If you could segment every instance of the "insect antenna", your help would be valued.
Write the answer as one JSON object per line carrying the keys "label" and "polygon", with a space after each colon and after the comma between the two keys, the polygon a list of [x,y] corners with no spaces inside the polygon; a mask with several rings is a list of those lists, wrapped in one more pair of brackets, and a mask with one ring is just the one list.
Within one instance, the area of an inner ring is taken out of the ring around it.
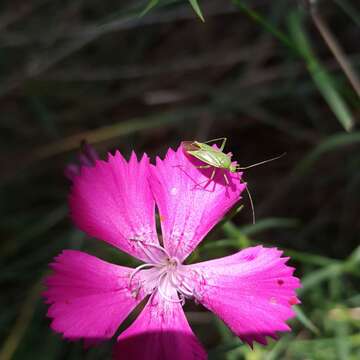
{"label": "insect antenna", "polygon": [[244,170],[261,165],[281,158],[286,155],[286,152],[284,152],[284,153],[280,155],[273,158],[268,159],[251,165],[244,167],[237,167],[237,170]]}
{"label": "insect antenna", "polygon": [[248,188],[248,184],[246,182],[246,188],[245,188],[250,201],[251,208],[252,212],[252,221],[254,225],[256,223],[255,210],[253,200],[250,192]]}

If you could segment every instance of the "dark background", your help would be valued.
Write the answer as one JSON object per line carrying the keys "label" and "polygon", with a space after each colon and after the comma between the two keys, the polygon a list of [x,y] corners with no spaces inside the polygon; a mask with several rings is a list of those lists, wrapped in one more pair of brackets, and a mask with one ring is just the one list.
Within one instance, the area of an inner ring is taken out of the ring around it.
{"label": "dark background", "polygon": [[[266,347],[256,346],[254,351],[238,342],[214,316],[195,305],[185,305],[191,325],[214,359],[355,359],[360,357],[360,297],[359,293],[360,259],[359,237],[360,185],[360,133],[357,125],[360,112],[359,98],[317,28],[305,1],[274,0],[232,1],[200,1],[206,23],[199,20],[187,1],[162,1],[146,15],[139,17],[146,2],[131,0],[0,1],[0,265],[0,359],[103,359],[109,356],[111,343],[85,351],[80,343],[69,343],[50,330],[45,307],[40,298],[42,277],[48,272],[48,262],[64,248],[81,249],[105,259],[128,265],[130,260],[102,243],[87,238],[72,226],[67,213],[66,200],[70,184],[63,175],[64,166],[74,160],[82,139],[87,139],[105,159],[106,152],[118,149],[128,157],[133,148],[137,153],[146,152],[153,158],[184,140],[198,139],[202,141],[224,136],[228,138],[227,149],[241,165],[245,166],[287,152],[281,159],[244,172],[255,203],[257,223],[252,225],[248,198],[244,197],[244,208],[231,222],[211,233],[194,256],[196,260],[222,256],[257,243],[279,247],[285,250],[303,283],[303,288],[298,292],[303,303],[298,309],[298,317],[290,322],[294,330]],[[358,2],[350,0],[317,1],[318,13],[344,52],[347,60],[358,73],[360,62],[360,11]]]}

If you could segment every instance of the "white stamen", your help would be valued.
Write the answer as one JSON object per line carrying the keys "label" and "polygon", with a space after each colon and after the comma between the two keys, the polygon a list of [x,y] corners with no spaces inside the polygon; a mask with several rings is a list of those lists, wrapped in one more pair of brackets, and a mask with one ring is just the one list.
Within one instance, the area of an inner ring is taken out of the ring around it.
{"label": "white stamen", "polygon": [[143,264],[139,266],[133,270],[130,276],[130,285],[134,277],[138,272],[147,267],[158,267],[158,264],[146,263],[144,264]]}
{"label": "white stamen", "polygon": [[[145,247],[144,246],[142,241],[140,240],[136,240],[138,243],[138,245],[140,248],[145,254],[149,259],[151,262],[155,263],[159,262],[159,259],[157,259],[153,256],[155,255]],[[149,244],[144,244],[147,246],[149,246]]]}
{"label": "white stamen", "polygon": [[165,248],[164,248],[159,245],[151,243],[149,243],[145,245],[153,247],[161,251],[169,258],[171,257]]}
{"label": "white stamen", "polygon": [[161,296],[166,300],[174,303],[178,303],[183,301],[183,299],[174,299],[168,296],[167,295],[162,289],[163,285],[163,280],[165,279],[166,281],[168,274],[164,273],[159,279],[159,283],[158,288],[157,288]]}
{"label": "white stamen", "polygon": [[196,298],[196,292],[193,286],[191,286],[193,272],[197,273],[197,271],[191,270],[186,270],[177,257],[172,257],[166,249],[158,244],[146,243],[140,240],[136,240],[139,247],[150,261],[135,268],[130,275],[129,280],[129,287],[133,287],[134,278],[140,271],[142,274],[137,281],[136,288],[132,291],[133,296],[137,297],[141,289],[145,295],[152,294],[157,290],[160,296],[167,301],[174,303],[181,303],[183,306],[186,298]]}

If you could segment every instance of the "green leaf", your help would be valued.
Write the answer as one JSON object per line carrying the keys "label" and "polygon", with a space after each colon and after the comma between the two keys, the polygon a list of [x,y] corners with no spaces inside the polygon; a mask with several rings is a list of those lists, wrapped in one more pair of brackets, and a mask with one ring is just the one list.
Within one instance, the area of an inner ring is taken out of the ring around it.
{"label": "green leaf", "polygon": [[149,0],[148,4],[147,5],[143,11],[139,14],[139,17],[141,17],[145,15],[159,3],[159,0]]}
{"label": "green leaf", "polygon": [[203,16],[202,12],[200,8],[197,0],[189,0],[190,3],[196,13],[200,19],[204,22],[205,22],[205,20]]}

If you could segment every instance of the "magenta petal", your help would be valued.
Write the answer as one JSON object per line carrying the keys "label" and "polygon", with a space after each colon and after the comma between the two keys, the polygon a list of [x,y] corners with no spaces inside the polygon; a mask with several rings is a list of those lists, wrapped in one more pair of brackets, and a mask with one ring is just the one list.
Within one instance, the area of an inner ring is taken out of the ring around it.
{"label": "magenta petal", "polygon": [[156,167],[152,167],[150,181],[159,211],[165,247],[170,254],[184,260],[194,249],[215,224],[219,222],[222,218],[240,198],[241,193],[246,185],[240,182],[241,174],[225,172],[230,184],[226,185],[223,170],[218,170],[213,181],[208,182],[213,169],[198,169],[196,166],[205,164],[185,156],[183,149],[181,145],[176,152],[170,149],[164,160],[157,158]]}
{"label": "magenta petal", "polygon": [[129,289],[129,279],[132,269],[111,264],[83,252],[71,250],[65,250],[55,258],[55,262],[50,265],[55,272],[45,279],[46,290],[43,295],[50,306],[47,315],[53,319],[51,325],[52,329],[63,334],[65,338],[76,340],[82,338],[88,343],[94,343],[112,337],[121,323],[142,299],[141,295],[135,300]]}
{"label": "magenta petal", "polygon": [[274,248],[265,248],[257,246],[239,252],[231,256],[188,266],[196,276],[196,281],[194,285],[197,295],[198,301],[216,314],[230,327],[232,331],[244,341],[252,345],[253,340],[266,345],[266,336],[276,338],[276,331],[289,331],[290,327],[284,322],[295,315],[290,306],[300,303],[296,296],[295,289],[301,286],[298,279],[292,276],[294,269],[285,265],[287,258],[281,258],[282,252]]}
{"label": "magenta petal", "polygon": [[129,162],[124,159],[118,151],[114,156],[109,154],[108,161],[96,161],[95,167],[82,167],[80,175],[75,178],[69,202],[72,219],[79,228],[91,236],[101,239],[134,256],[144,261],[148,260],[139,242],[158,244],[155,226],[154,201],[148,184],[149,160],[145,154],[139,163],[133,153]]}
{"label": "magenta petal", "polygon": [[117,345],[115,346],[114,359],[118,359],[137,360],[141,359],[154,360],[163,360],[167,359],[176,360],[202,360],[207,358],[207,355],[190,328],[180,303],[175,303],[165,300],[156,293],[150,299],[142,312],[132,325],[119,336]]}

